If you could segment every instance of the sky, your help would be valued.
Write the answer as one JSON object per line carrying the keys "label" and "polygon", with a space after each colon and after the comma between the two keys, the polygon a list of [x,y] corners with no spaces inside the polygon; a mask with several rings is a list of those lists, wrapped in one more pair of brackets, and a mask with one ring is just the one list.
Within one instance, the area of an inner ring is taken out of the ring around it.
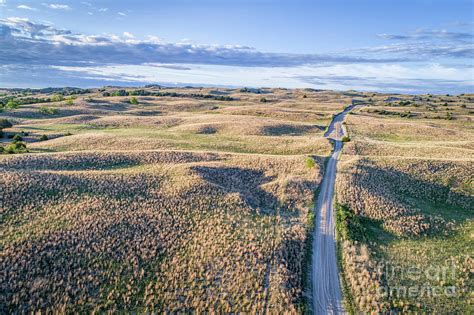
{"label": "sky", "polygon": [[0,87],[38,87],[61,86],[93,87],[107,85],[137,86],[147,84],[208,86],[309,88],[407,93],[474,93],[474,0],[410,0],[326,0],[185,0],[125,1],[121,0],[93,1],[38,0],[32,1],[0,0]]}

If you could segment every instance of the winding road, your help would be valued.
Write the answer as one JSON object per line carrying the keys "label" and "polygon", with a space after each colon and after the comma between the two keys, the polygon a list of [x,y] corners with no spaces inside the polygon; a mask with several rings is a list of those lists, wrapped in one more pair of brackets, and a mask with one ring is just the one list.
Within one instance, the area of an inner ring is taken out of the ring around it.
{"label": "winding road", "polygon": [[316,212],[316,222],[315,229],[313,233],[312,262],[312,272],[313,310],[314,314],[345,314],[340,284],[336,253],[335,224],[334,222],[335,218],[333,204],[334,187],[336,178],[336,166],[342,147],[342,138],[345,134],[345,129],[342,124],[345,117],[356,105],[351,105],[334,117],[329,127],[324,136],[325,137],[334,141],[334,149],[328,161],[317,202],[315,210]]}

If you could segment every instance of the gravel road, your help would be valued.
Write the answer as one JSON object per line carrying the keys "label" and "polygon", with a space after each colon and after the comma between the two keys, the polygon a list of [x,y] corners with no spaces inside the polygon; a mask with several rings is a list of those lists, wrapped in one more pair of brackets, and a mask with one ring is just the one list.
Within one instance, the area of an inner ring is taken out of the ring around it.
{"label": "gravel road", "polygon": [[333,204],[334,188],[336,176],[336,166],[343,144],[341,140],[345,133],[342,123],[347,113],[356,106],[352,105],[341,113],[335,116],[324,136],[334,141],[334,149],[332,154],[329,159],[322,183],[316,206],[316,222],[315,229],[313,233],[312,268],[313,310],[315,314],[344,314],[343,300],[340,285],[336,254],[335,223]]}

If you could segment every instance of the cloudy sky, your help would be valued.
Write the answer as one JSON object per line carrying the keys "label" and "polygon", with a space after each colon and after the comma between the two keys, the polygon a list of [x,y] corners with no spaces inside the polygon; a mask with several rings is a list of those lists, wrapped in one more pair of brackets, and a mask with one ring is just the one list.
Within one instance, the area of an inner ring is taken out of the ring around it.
{"label": "cloudy sky", "polygon": [[159,84],[276,87],[307,87],[344,90],[363,90],[418,93],[459,93],[474,92],[474,0],[468,0],[357,0],[310,0],[171,0],[45,1],[28,1],[0,0],[0,87],[22,87],[128,85]]}

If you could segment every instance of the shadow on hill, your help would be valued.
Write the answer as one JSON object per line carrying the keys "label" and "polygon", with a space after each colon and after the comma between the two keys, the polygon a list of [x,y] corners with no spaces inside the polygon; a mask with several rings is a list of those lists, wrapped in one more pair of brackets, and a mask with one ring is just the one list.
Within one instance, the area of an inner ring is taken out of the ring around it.
{"label": "shadow on hill", "polygon": [[180,152],[168,151],[170,152],[150,151],[152,152],[130,153],[123,153],[115,152],[109,153],[99,152],[101,153],[87,152],[64,153],[57,155],[18,155],[13,158],[2,161],[0,167],[6,170],[15,172],[22,171],[61,171],[72,170],[77,171],[100,170],[108,170],[131,167],[143,164],[178,164],[209,161],[217,161],[222,159],[221,155],[213,153],[199,154],[191,152]]}
{"label": "shadow on hill", "polygon": [[15,118],[32,119],[47,119],[62,118],[71,116],[82,115],[97,114],[100,112],[97,110],[93,110],[73,108],[61,107],[45,106],[50,107],[57,109],[57,112],[49,114],[44,113],[40,112],[40,108],[34,109],[22,109],[8,112],[8,116],[2,116],[2,118],[10,118],[14,120]]}
{"label": "shadow on hill", "polygon": [[113,102],[101,99],[100,101],[94,102],[92,103],[94,104],[87,104],[86,108],[90,108],[97,109],[106,111],[123,112],[129,110],[134,106],[136,106],[125,102]]}
{"label": "shadow on hill", "polygon": [[140,116],[158,116],[162,114],[164,112],[157,110],[134,110],[126,113],[127,115]]}
{"label": "shadow on hill", "polygon": [[262,129],[262,134],[269,136],[277,136],[292,135],[296,136],[306,134],[312,132],[318,132],[324,130],[324,127],[316,125],[295,125],[279,124],[281,125],[265,126]]}
{"label": "shadow on hill", "polygon": [[[403,229],[414,223],[415,218],[421,222],[430,222],[430,228],[422,231],[421,235],[428,235],[435,236],[446,231],[446,225],[447,221],[454,221],[459,224],[473,216],[471,210],[474,206],[474,197],[452,190],[450,186],[424,180],[399,170],[387,168],[381,168],[372,163],[367,165],[357,165],[358,173],[355,187],[359,187],[384,201],[387,206],[380,210],[379,219],[369,214],[367,219],[374,219],[383,221],[390,220],[395,220]],[[425,169],[418,170],[427,173],[436,173],[438,169],[450,166],[430,165]],[[394,208],[401,212],[395,212]],[[446,220],[442,222],[439,218]],[[413,167],[420,167],[415,165]]]}
{"label": "shadow on hill", "polygon": [[273,176],[271,177],[265,176],[264,171],[235,167],[218,167],[196,166],[191,168],[207,181],[215,185],[227,193],[238,193],[247,204],[256,211],[263,209],[266,213],[269,209],[271,214],[276,214],[275,210],[282,205],[281,204],[274,195],[262,189],[260,186],[272,181],[277,177]]}

